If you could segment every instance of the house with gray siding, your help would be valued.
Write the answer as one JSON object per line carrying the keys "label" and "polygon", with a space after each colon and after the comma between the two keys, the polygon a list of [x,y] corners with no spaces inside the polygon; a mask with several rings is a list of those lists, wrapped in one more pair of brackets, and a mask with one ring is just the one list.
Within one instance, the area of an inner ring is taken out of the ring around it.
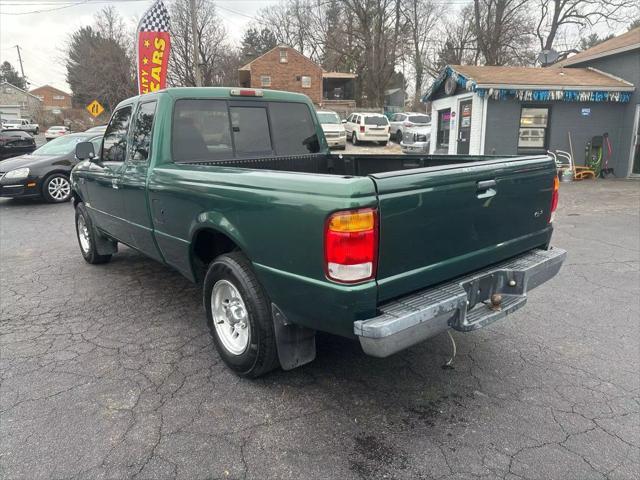
{"label": "house with gray siding", "polygon": [[572,151],[575,162],[579,165],[585,164],[587,156],[594,154],[588,147],[603,142],[603,159],[619,178],[640,173],[639,146],[639,98],[636,86],[640,85],[640,27],[583,52],[551,67],[541,68],[449,65],[443,70],[423,99],[431,102],[432,122],[431,153],[520,155],[544,153],[557,150]]}
{"label": "house with gray siding", "polygon": [[590,68],[605,72],[631,83],[637,87],[632,93],[630,101],[626,104],[620,116],[606,119],[618,132],[617,144],[613,156],[613,162],[617,176],[634,175],[640,175],[640,94],[638,90],[640,86],[640,26],[577,54],[572,56],[565,60],[554,65],[549,68]]}
{"label": "house with gray siding", "polygon": [[35,118],[40,112],[42,108],[42,101],[37,97],[7,82],[0,83],[0,116],[3,120],[24,118],[31,119]]}

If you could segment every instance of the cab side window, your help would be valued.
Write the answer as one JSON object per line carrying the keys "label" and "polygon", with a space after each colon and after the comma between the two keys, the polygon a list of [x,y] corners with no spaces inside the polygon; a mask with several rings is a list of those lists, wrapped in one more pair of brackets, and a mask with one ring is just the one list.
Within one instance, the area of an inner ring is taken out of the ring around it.
{"label": "cab side window", "polygon": [[134,120],[131,137],[131,141],[129,155],[129,161],[133,163],[146,163],[148,159],[151,141],[151,136],[157,101],[152,101],[139,105]]}
{"label": "cab side window", "polygon": [[131,117],[132,107],[126,106],[116,111],[113,116],[105,132],[101,159],[104,162],[124,162],[127,149],[127,133]]}

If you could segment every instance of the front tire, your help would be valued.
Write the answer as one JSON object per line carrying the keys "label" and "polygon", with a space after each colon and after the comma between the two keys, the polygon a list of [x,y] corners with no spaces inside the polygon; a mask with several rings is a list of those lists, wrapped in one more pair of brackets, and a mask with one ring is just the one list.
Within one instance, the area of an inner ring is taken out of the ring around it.
{"label": "front tire", "polygon": [[102,255],[98,254],[96,249],[95,234],[90,218],[86,209],[83,203],[79,203],[76,208],[75,215],[76,230],[78,241],[82,255],[85,261],[91,264],[103,264],[109,262],[111,258],[111,255]]}
{"label": "front tire", "polygon": [[356,146],[360,143],[359,142],[357,138],[357,136],[355,132],[355,130],[352,134],[351,141],[352,139],[352,143],[355,147]]}
{"label": "front tire", "polygon": [[377,143],[382,146],[387,146],[388,142],[386,141],[381,141]]}
{"label": "front tire", "polygon": [[217,350],[225,364],[237,374],[244,377],[255,378],[265,374],[278,366],[277,349],[269,301],[252,269],[250,262],[241,252],[232,252],[218,257],[211,263],[205,278],[203,293],[203,299],[207,317],[207,324]]}
{"label": "front tire", "polygon": [[403,138],[403,135],[401,131],[399,130],[396,132],[395,139],[398,144],[400,144]]}
{"label": "front tire", "polygon": [[45,200],[49,203],[62,203],[68,201],[71,197],[72,192],[69,178],[65,175],[61,174],[53,174],[46,178],[42,185],[42,194]]}

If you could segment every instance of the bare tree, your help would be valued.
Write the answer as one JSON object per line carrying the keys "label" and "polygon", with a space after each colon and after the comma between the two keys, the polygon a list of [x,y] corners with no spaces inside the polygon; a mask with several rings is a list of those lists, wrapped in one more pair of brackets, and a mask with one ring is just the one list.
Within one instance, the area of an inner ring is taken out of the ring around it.
{"label": "bare tree", "polygon": [[437,24],[443,15],[443,8],[430,0],[404,0],[402,6],[405,19],[405,29],[410,42],[409,55],[414,75],[414,82],[415,88],[413,102],[414,108],[419,106],[430,56],[434,56],[435,37]]}
{"label": "bare tree", "polygon": [[486,65],[530,64],[533,60],[531,46],[531,35],[533,27],[529,10],[530,0],[474,0],[475,33],[478,49]]}
{"label": "bare tree", "polygon": [[445,20],[441,33],[445,40],[441,44],[438,50],[436,60],[428,65],[429,72],[433,77],[437,76],[446,65],[475,64],[479,62],[479,53],[476,42],[474,9],[472,5],[467,5],[458,12],[455,17]]}
{"label": "bare tree", "polygon": [[[559,35],[572,28],[579,31],[603,22],[611,25],[625,23],[632,17],[633,13],[638,14],[638,4],[636,0],[537,0],[539,12],[535,32],[541,50],[549,50],[553,48],[558,49],[562,58],[575,51],[575,47],[568,45],[559,47],[557,42]],[[578,39],[577,34],[574,40],[577,46]]]}
{"label": "bare tree", "polygon": [[[220,85],[237,77],[237,71],[229,72],[225,70],[231,65],[239,65],[239,53],[227,42],[227,32],[216,12],[213,0],[198,0],[196,4],[198,43],[197,48],[199,64],[204,86]],[[171,9],[171,34],[172,48],[168,73],[169,81],[172,85],[189,86],[195,86],[195,76],[193,60],[193,44],[191,30],[191,16],[189,0],[176,0]],[[237,61],[233,62],[234,57]]]}
{"label": "bare tree", "polygon": [[114,6],[109,5],[109,6],[104,7],[94,16],[95,29],[103,38],[115,41],[124,47],[129,44],[130,36],[133,32],[128,32],[123,19]]}
{"label": "bare tree", "polygon": [[357,61],[356,66],[360,81],[363,103],[373,106],[382,106],[384,102],[385,91],[393,80],[396,63],[396,56],[400,49],[401,33],[403,29],[403,18],[401,6],[401,0],[342,0],[345,15],[353,18],[349,32],[351,47],[347,54]]}

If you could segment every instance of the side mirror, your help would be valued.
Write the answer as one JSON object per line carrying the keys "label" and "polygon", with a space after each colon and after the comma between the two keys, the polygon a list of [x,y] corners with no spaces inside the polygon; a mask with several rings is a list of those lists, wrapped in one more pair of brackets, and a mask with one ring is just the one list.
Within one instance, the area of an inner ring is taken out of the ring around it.
{"label": "side mirror", "polygon": [[346,121],[348,120],[345,119],[341,120],[341,122],[342,124],[346,124],[348,122]]}
{"label": "side mirror", "polygon": [[75,155],[77,159],[81,161],[88,160],[92,161],[95,157],[94,145],[90,142],[79,142],[75,148]]}

